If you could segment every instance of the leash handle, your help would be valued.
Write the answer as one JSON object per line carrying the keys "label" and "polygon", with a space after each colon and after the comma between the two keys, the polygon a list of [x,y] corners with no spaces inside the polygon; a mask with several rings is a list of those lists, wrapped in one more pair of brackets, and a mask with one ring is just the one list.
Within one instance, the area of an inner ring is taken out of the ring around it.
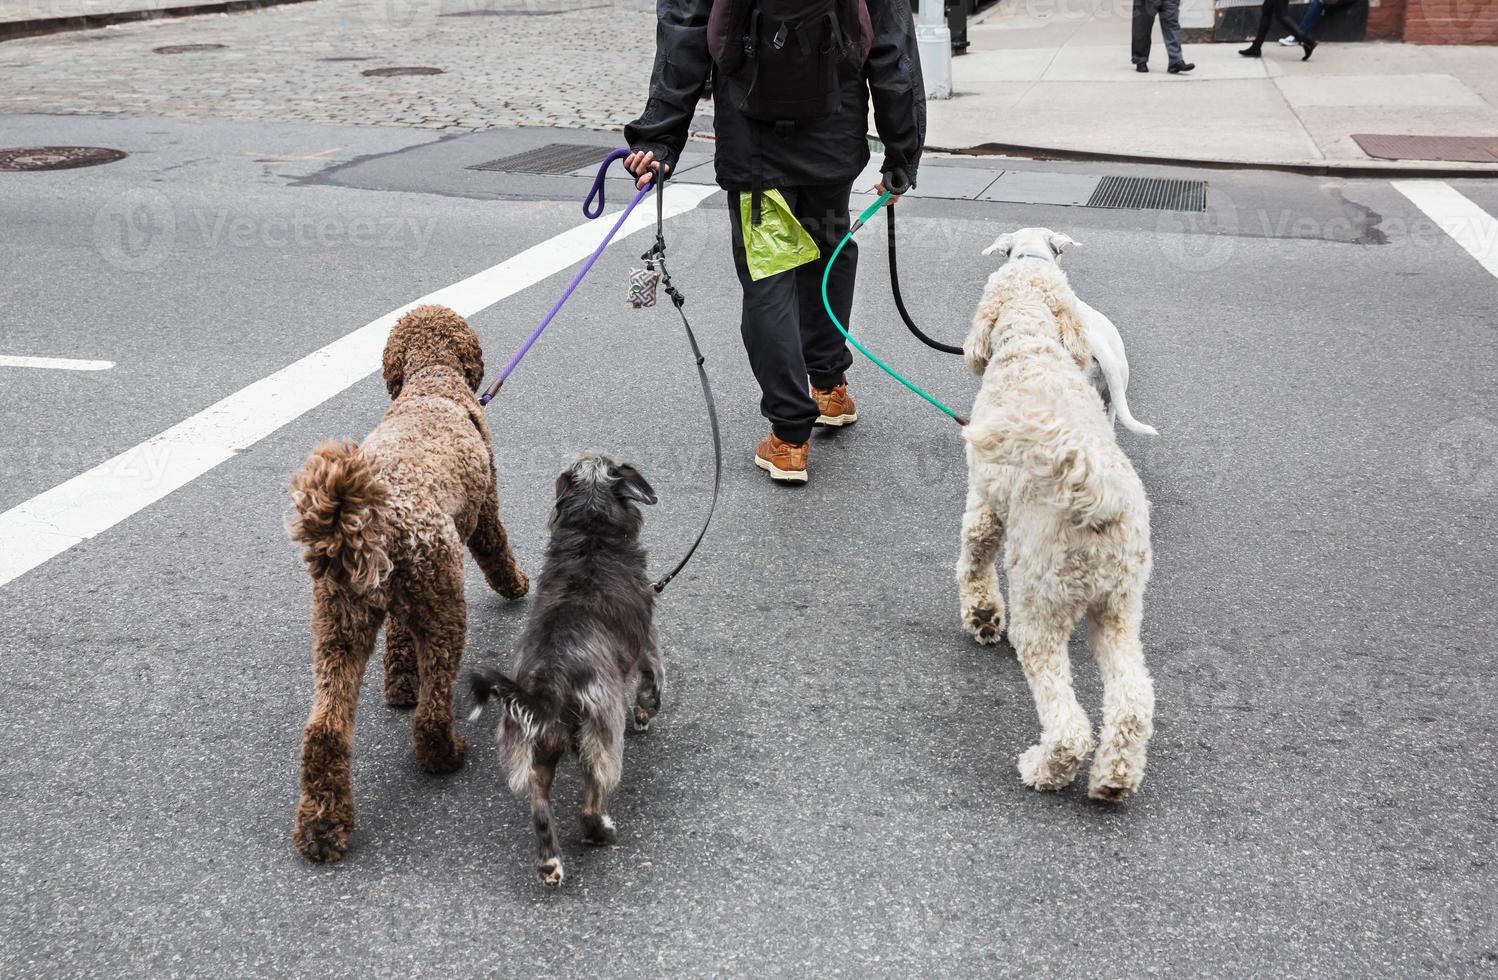
{"label": "leash handle", "polygon": [[584,202],[582,208],[583,214],[589,219],[595,219],[601,215],[605,206],[605,180],[607,171],[613,162],[627,157],[632,151],[627,148],[617,148],[609,153],[600,164],[591,189]]}

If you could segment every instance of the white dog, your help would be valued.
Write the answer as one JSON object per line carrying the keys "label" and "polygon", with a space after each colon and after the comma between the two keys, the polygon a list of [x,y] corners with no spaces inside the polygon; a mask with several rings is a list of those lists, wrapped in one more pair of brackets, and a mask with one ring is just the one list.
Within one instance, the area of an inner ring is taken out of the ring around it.
{"label": "white dog", "polygon": [[[1091,362],[1098,353],[1076,313],[1081,307],[1054,258],[1071,239],[1043,229],[1026,229],[1009,237],[1009,261],[989,277],[963,350],[969,368],[984,379],[966,428],[969,487],[957,573],[964,626],[980,643],[995,644],[1005,629],[1005,609],[994,564],[1002,544],[1010,598],[1008,633],[1032,691],[1042,727],[1040,742],[1019,755],[1021,779],[1038,790],[1056,790],[1070,784],[1095,745],[1090,722],[1074,695],[1067,646],[1077,619],[1085,613],[1105,688],[1100,745],[1091,770],[1089,792],[1093,798],[1118,802],[1139,787],[1144,773],[1155,699],[1140,640],[1143,592],[1152,566],[1147,499],[1132,465],[1117,444],[1100,395],[1087,378]],[[1122,398],[1114,397],[1122,418],[1130,418]]]}
{"label": "white dog", "polygon": [[[1088,376],[1108,407],[1110,422],[1117,416],[1129,430],[1140,434],[1159,435],[1156,429],[1137,420],[1132,414],[1128,405],[1126,393],[1130,372],[1121,335],[1108,317],[1078,298],[1074,298],[1076,315],[1081,322],[1094,359]],[[1001,251],[1008,257],[1017,242],[1042,240],[1053,257],[1065,248],[1079,245],[1068,236],[1042,228],[1029,228],[999,236],[982,254],[988,255]]]}

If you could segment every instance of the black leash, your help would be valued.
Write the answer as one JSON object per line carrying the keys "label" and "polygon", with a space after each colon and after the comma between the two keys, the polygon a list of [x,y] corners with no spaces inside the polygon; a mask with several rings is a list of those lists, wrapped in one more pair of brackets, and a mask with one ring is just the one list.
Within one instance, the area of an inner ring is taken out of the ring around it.
{"label": "black leash", "polygon": [[945,353],[959,355],[964,354],[961,347],[941,343],[928,336],[917,327],[906,308],[901,293],[897,268],[895,217],[895,206],[885,208],[887,227],[888,255],[890,278],[894,302],[903,321],[913,335],[929,347]]}
{"label": "black leash", "polygon": [[712,497],[706,518],[695,539],[683,557],[670,572],[651,585],[657,593],[663,592],[666,587],[689,563],[708,531],[719,497],[722,469],[722,447],[719,423],[715,402],[704,365],[705,360],[693,330],[684,312],[685,297],[673,284],[665,262],[666,247],[664,238],[663,191],[666,181],[663,176],[656,186],[657,214],[656,241],[642,257],[643,262],[659,264],[661,284],[670,298],[681,319],[696,365],[710,423],[714,449],[715,467]]}

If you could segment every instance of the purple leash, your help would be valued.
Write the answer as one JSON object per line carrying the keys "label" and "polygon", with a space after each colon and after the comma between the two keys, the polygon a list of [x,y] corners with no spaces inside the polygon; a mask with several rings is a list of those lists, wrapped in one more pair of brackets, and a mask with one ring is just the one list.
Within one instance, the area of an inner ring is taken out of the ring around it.
{"label": "purple leash", "polygon": [[[524,342],[495,380],[479,399],[481,405],[486,406],[498,392],[518,365],[549,325],[603,252],[633,210],[653,188],[648,182],[645,187],[639,189],[602,241],[576,274],[541,322]],[[593,185],[583,205],[583,214],[591,220],[602,215],[605,204],[604,184],[606,172],[612,163],[627,156],[631,151],[626,148],[619,148],[610,152],[600,165]]]}

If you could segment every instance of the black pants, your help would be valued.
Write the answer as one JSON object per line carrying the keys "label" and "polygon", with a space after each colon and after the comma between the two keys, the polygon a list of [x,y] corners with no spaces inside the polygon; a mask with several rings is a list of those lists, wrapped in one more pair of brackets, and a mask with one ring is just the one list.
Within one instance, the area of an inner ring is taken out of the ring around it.
{"label": "black pants", "polygon": [[1304,43],[1309,38],[1301,32],[1298,23],[1290,17],[1288,10],[1288,0],[1264,0],[1261,11],[1257,32],[1252,47],[1256,49],[1262,47],[1270,31],[1273,22],[1277,20],[1289,36],[1293,36],[1298,42]]}
{"label": "black pants", "polygon": [[[742,290],[741,332],[752,370],[762,391],[761,410],[780,439],[797,443],[807,441],[819,413],[807,385],[830,389],[841,383],[853,357],[843,337],[825,313],[820,293],[825,264],[850,226],[849,204],[851,184],[777,188],[821,252],[820,259],[754,282],[750,277],[740,221],[739,195],[729,194],[733,257]],[[856,242],[850,241],[840,254],[828,282],[828,298],[844,327],[849,327],[857,261]]]}

